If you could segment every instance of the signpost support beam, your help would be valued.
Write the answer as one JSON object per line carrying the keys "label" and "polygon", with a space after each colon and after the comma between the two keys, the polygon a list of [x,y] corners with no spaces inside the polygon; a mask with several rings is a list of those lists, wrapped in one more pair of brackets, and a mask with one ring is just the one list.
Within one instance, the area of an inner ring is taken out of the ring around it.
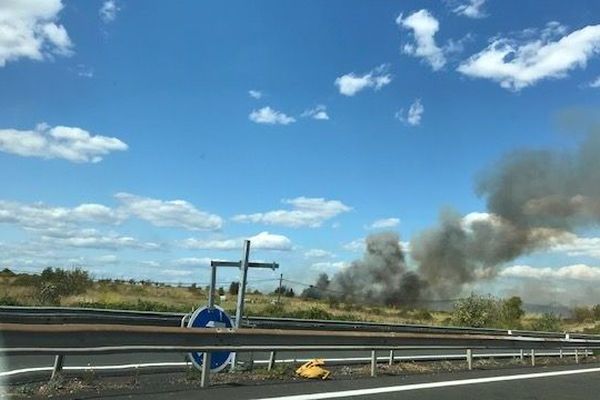
{"label": "signpost support beam", "polygon": [[210,383],[210,379],[211,353],[209,352],[204,352],[203,355],[203,360],[201,372],[201,387],[204,388],[208,387]]}

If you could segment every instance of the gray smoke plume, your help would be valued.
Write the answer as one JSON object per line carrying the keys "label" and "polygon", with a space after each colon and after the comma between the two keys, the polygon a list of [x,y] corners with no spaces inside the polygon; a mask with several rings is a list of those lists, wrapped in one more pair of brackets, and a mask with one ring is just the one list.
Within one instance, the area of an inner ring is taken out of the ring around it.
{"label": "gray smoke plume", "polygon": [[547,247],[576,228],[599,223],[600,217],[600,133],[591,131],[575,152],[559,151],[521,151],[510,154],[481,175],[476,185],[476,192],[486,199],[489,216],[468,223],[458,214],[446,211],[442,213],[439,225],[420,234],[411,241],[411,256],[417,262],[419,274],[429,285],[430,296],[441,298],[459,294],[465,283],[494,276],[499,266],[529,252]]}
{"label": "gray smoke plume", "polygon": [[390,305],[397,305],[414,303],[419,297],[424,284],[415,273],[407,270],[404,255],[401,248],[398,235],[394,233],[382,233],[371,235],[366,238],[366,249],[363,258],[354,262],[347,268],[337,273],[333,278],[330,285],[332,293],[337,293],[345,301],[364,301],[370,303],[378,303]]}
{"label": "gray smoke plume", "polygon": [[421,296],[430,299],[447,299],[460,294],[466,284],[495,276],[499,266],[535,250],[542,249],[562,239],[575,229],[600,223],[600,131],[588,133],[576,151],[519,151],[508,155],[480,175],[476,183],[476,192],[486,200],[488,212],[469,219],[449,209],[441,211],[439,224],[419,234],[411,240],[410,254],[417,267],[416,274],[407,269],[405,258],[396,235],[388,233],[369,236],[366,240],[367,247],[363,259],[354,262],[332,278],[331,287],[341,293],[342,298],[397,305],[416,302]]}

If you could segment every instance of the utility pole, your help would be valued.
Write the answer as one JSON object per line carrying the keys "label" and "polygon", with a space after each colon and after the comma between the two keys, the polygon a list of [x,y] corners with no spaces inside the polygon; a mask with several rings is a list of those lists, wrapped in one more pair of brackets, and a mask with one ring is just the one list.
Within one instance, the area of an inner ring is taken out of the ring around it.
{"label": "utility pole", "polygon": [[280,274],[279,285],[278,293],[278,297],[277,302],[280,303],[281,294],[282,290],[282,286],[283,274]]}

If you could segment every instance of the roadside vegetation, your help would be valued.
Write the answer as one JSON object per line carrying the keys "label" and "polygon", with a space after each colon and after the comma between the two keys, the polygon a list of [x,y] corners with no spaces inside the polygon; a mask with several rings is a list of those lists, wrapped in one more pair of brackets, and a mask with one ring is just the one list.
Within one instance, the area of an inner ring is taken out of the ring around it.
{"label": "roadside vegetation", "polygon": [[[567,319],[550,313],[540,314],[524,313],[522,300],[518,297],[503,299],[473,294],[457,301],[450,311],[435,311],[412,307],[395,307],[345,303],[324,293],[316,284],[297,295],[292,288],[283,286],[270,293],[262,293],[256,289],[247,293],[246,309],[247,315],[332,320],[341,320],[462,326],[549,331],[579,331],[591,333],[600,333],[600,305],[575,307]],[[93,280],[91,275],[83,269],[46,268],[39,274],[15,273],[7,268],[0,271],[0,306],[61,306],[152,311],[188,312],[207,303],[208,289],[193,285],[186,287],[149,281],[109,279]],[[239,287],[238,282],[233,282],[226,288],[218,288],[217,303],[229,312],[234,313],[236,297]]]}

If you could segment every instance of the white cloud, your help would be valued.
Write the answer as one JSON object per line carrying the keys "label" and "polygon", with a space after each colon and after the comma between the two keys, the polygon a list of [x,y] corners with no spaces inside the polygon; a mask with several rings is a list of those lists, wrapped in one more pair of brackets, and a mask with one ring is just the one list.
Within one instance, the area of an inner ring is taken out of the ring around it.
{"label": "white cloud", "polygon": [[351,264],[345,261],[341,261],[337,262],[320,262],[312,264],[310,268],[315,271],[332,273],[333,274],[337,272],[342,269],[346,268]]}
{"label": "white cloud", "polygon": [[556,268],[539,268],[526,265],[516,265],[508,267],[501,271],[499,275],[503,277],[518,278],[547,279],[568,279],[586,281],[600,281],[600,267],[594,267],[583,264],[577,264]]}
{"label": "white cloud", "polygon": [[25,58],[39,61],[50,58],[54,55],[69,56],[72,52],[72,43],[64,26],[57,23],[59,13],[63,7],[61,0],[20,0],[16,1],[0,1],[0,67],[4,66],[7,62]]}
{"label": "white cloud", "polygon": [[594,88],[600,88],[600,76],[597,77],[597,78],[589,83],[589,87]]}
{"label": "white cloud", "polygon": [[273,109],[267,106],[257,110],[253,110],[249,115],[249,119],[255,123],[275,125],[276,124],[286,125],[296,122],[295,118]]}
{"label": "white cloud", "polygon": [[298,227],[320,227],[325,221],[335,217],[340,214],[351,210],[352,208],[337,200],[328,200],[321,198],[315,198],[300,197],[292,199],[284,199],[282,203],[292,205],[292,210],[276,210],[263,213],[245,214],[236,215],[231,220],[244,223],[260,223],[270,225],[279,225],[297,228]]}
{"label": "white cloud", "polygon": [[12,224],[17,225],[27,230],[41,232],[47,235],[59,234],[64,231],[72,230],[79,224],[87,222],[94,223],[114,224],[122,221],[122,216],[117,212],[103,205],[91,203],[87,204],[82,204],[74,208],[58,207],[52,207],[41,203],[25,204],[16,202],[0,201],[0,223]]}
{"label": "white cloud", "polygon": [[261,91],[255,90],[249,90],[248,92],[249,96],[255,99],[260,99],[263,97],[263,93]]}
{"label": "white cloud", "polygon": [[264,250],[272,250],[287,251],[292,249],[292,243],[290,239],[285,236],[271,233],[265,231],[250,237],[244,237],[225,239],[218,239],[206,240],[193,238],[189,238],[181,242],[182,246],[189,249],[216,250],[241,250],[244,239],[251,240],[251,249]]}
{"label": "white cloud", "polygon": [[551,247],[552,251],[565,253],[569,256],[576,257],[591,257],[600,259],[600,237],[580,237],[571,233],[565,233],[556,239]]}
{"label": "white cloud", "polygon": [[118,12],[121,11],[117,4],[116,0],[105,0],[102,5],[99,11],[100,17],[104,23],[108,23],[114,21]]}
{"label": "white cloud", "polygon": [[397,227],[400,223],[400,219],[398,218],[383,218],[385,219],[380,219],[376,220],[372,223],[369,225],[365,227],[368,229],[386,229],[393,228]]}
{"label": "white cloud", "polygon": [[183,257],[185,258],[180,258],[173,261],[173,264],[177,266],[198,266],[205,267],[210,266],[211,259],[207,257],[197,258],[199,257]]}
{"label": "white cloud", "polygon": [[395,117],[406,124],[412,126],[416,126],[420,125],[423,113],[424,113],[424,107],[419,99],[415,99],[415,101],[411,105],[405,116],[404,113],[404,109],[399,110],[401,111],[396,112]]}
{"label": "white cloud", "polygon": [[403,29],[411,30],[415,43],[408,43],[403,46],[403,53],[424,59],[431,66],[433,70],[440,70],[446,63],[446,58],[443,49],[438,46],[435,41],[435,35],[439,29],[439,22],[426,9],[422,9],[404,18],[402,14],[397,17],[396,22]]}
{"label": "white cloud", "polygon": [[335,256],[334,254],[328,251],[321,249],[311,249],[306,252],[305,252],[304,256],[307,258],[317,259],[322,258],[334,258]]}
{"label": "white cloud", "polygon": [[118,193],[114,196],[122,203],[120,210],[128,214],[149,222],[156,226],[182,228],[190,230],[216,230],[222,228],[222,219],[217,215],[198,210],[195,206],[188,202],[183,200],[174,200],[168,201],[139,196],[127,193]]}
{"label": "white cloud", "polygon": [[451,11],[457,14],[465,16],[471,18],[483,18],[488,15],[482,9],[486,1],[487,0],[468,0],[467,2],[459,5]]}
{"label": "white cloud", "polygon": [[544,79],[553,78],[557,79],[567,77],[569,71],[577,67],[585,68],[588,60],[600,51],[600,25],[590,25],[566,35],[565,27],[556,22],[551,22],[542,30],[526,30],[520,34],[526,38],[520,40],[508,38],[495,38],[487,48],[469,58],[460,65],[457,70],[462,73],[472,77],[489,79],[500,83],[501,87],[515,91],[531,86]]}
{"label": "white cloud", "polygon": [[364,238],[360,238],[352,241],[343,245],[343,249],[353,252],[362,252],[365,250],[366,246],[365,240]]}
{"label": "white cloud", "polygon": [[357,75],[353,73],[349,73],[337,78],[334,83],[338,88],[340,93],[347,96],[353,96],[357,93],[367,88],[373,88],[374,90],[378,90],[391,82],[392,76],[386,72],[390,68],[385,63],[363,75]]}
{"label": "white cloud", "polygon": [[104,156],[114,151],[124,151],[128,149],[128,145],[116,138],[97,135],[93,135],[82,128],[61,126],[51,127],[45,124],[38,124],[34,130],[0,129],[0,151],[27,157],[38,157],[46,159],[53,159],[58,158],[78,163],[90,162],[95,163],[101,161]]}
{"label": "white cloud", "polygon": [[83,64],[78,64],[73,70],[79,77],[88,78],[93,78],[94,76],[94,69]]}
{"label": "white cloud", "polygon": [[317,105],[315,108],[304,111],[301,116],[304,117],[309,117],[318,120],[329,120],[329,115],[328,117],[326,106],[324,105]]}
{"label": "white cloud", "polygon": [[71,231],[53,232],[49,236],[46,231],[41,237],[42,241],[51,244],[55,247],[59,246],[62,247],[87,248],[116,250],[128,248],[155,250],[160,247],[158,244],[150,242],[142,242],[130,236],[126,236],[111,232],[106,234],[100,232],[95,229],[80,229]]}

